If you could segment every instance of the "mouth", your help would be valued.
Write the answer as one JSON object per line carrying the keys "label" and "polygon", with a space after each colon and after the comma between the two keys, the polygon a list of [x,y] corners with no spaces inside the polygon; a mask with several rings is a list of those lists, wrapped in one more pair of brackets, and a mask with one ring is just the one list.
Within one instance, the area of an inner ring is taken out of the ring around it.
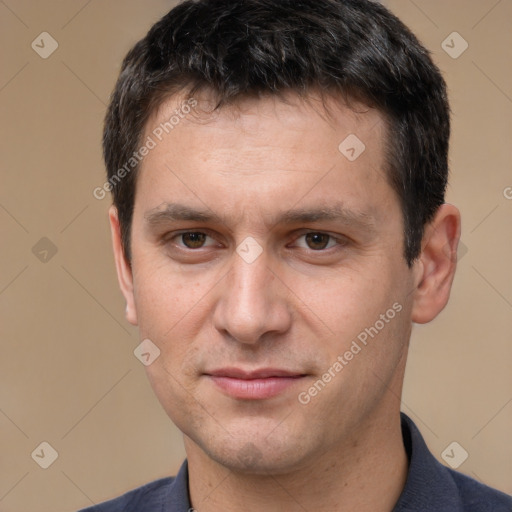
{"label": "mouth", "polygon": [[247,371],[237,368],[224,368],[205,373],[204,376],[211,380],[215,386],[225,394],[237,399],[254,400],[258,400],[267,399],[279,395],[305,378],[308,375],[297,372],[280,369],[268,368],[263,368],[251,371]]}

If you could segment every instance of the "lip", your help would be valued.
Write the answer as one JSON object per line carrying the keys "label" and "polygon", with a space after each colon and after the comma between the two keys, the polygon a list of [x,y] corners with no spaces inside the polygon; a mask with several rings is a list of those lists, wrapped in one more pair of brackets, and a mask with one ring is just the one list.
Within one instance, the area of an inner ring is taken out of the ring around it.
{"label": "lip", "polygon": [[208,378],[224,393],[234,398],[240,399],[259,400],[270,398],[278,395],[299,381],[307,375],[282,369],[268,368],[264,368],[248,371],[237,368],[225,368],[205,373],[204,375]]}

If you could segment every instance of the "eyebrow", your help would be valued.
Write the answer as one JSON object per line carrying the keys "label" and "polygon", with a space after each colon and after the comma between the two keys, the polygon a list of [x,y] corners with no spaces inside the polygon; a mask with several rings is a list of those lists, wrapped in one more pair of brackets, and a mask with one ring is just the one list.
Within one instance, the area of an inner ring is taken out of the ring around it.
{"label": "eyebrow", "polygon": [[[283,212],[275,217],[270,225],[312,223],[322,221],[335,221],[354,228],[374,233],[376,229],[376,224],[374,216],[366,212],[350,210],[341,203],[335,203],[334,205],[306,208],[300,208]],[[181,221],[189,221],[209,223],[228,224],[226,220],[209,209],[200,209],[177,203],[165,203],[145,213],[144,217],[148,225],[152,227],[167,223]]]}

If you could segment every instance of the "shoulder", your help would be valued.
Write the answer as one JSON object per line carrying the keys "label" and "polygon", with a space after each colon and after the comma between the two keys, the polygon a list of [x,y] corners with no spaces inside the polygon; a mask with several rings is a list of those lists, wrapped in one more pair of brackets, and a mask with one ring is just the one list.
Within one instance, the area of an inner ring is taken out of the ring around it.
{"label": "shoulder", "polygon": [[129,512],[133,511],[142,512],[154,510],[153,506],[157,503],[161,503],[164,498],[167,494],[174,480],[174,477],[165,477],[151,482],[130,491],[117,498],[83,509],[78,512]]}
{"label": "shoulder", "polygon": [[415,424],[409,417],[401,413],[404,444],[409,460],[409,469],[405,486],[393,512],[427,511],[438,512],[512,512],[512,497],[504,493],[483,484],[472,478],[445,466],[438,461],[428,449],[422,436]]}
{"label": "shoulder", "polygon": [[443,468],[449,473],[455,484],[458,490],[461,501],[465,510],[479,512],[512,512],[512,497],[500,491],[483,484],[472,478],[463,474],[448,468]]}

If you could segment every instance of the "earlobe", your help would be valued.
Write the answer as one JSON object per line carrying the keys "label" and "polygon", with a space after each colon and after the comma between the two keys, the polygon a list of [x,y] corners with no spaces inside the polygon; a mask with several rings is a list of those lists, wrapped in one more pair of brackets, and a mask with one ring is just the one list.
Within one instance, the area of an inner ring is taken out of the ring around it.
{"label": "earlobe", "polygon": [[416,272],[412,316],[412,321],[416,323],[427,323],[436,317],[444,308],[448,300],[456,268],[458,243],[460,238],[460,213],[455,206],[448,204],[443,204],[439,208],[432,222],[426,226],[422,242],[422,249],[419,259],[415,262]]}
{"label": "earlobe", "polygon": [[109,216],[113,248],[117,273],[119,285],[126,301],[126,318],[130,324],[136,326],[138,324],[134,296],[133,277],[131,268],[126,259],[122,244],[119,220],[117,210],[114,205],[109,208]]}

